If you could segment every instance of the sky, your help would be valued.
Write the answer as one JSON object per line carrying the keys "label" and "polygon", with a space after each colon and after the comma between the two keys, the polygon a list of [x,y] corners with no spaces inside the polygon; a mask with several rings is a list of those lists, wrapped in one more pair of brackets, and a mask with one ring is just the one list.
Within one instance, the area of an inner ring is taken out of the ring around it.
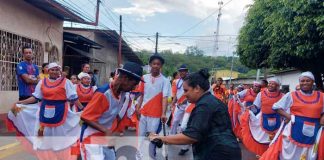
{"label": "sky", "polygon": [[[183,53],[188,46],[196,46],[204,51],[206,55],[215,56],[231,56],[235,50],[235,46],[237,42],[237,35],[244,22],[244,18],[248,10],[247,6],[253,4],[253,0],[223,0],[223,5],[221,11],[220,23],[218,41],[218,49],[215,49],[216,43],[217,18],[219,7],[219,0],[101,0],[99,24],[96,28],[119,30],[119,15],[122,15],[123,27],[123,37],[134,51],[145,49],[149,50],[153,52],[155,48],[155,33],[159,32],[158,45],[158,51],[165,50],[170,50]],[[94,21],[95,9],[96,0],[56,0],[59,2],[77,11],[90,21]],[[89,27],[82,25],[72,23],[72,27]],[[71,23],[65,22],[64,26],[71,26]]]}

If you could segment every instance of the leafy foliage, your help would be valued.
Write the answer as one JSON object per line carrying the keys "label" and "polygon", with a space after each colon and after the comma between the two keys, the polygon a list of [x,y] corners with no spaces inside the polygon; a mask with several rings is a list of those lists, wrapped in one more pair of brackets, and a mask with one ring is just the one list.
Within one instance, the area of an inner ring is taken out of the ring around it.
{"label": "leafy foliage", "polygon": [[249,67],[254,68],[270,67],[278,69],[283,69],[292,67],[302,70],[311,70],[315,75],[317,84],[319,88],[323,88],[323,83],[320,75],[324,73],[324,18],[324,8],[323,1],[317,0],[255,0],[255,3],[250,7],[246,18],[246,22],[240,31],[239,42],[237,49],[239,55],[242,63]]}
{"label": "leafy foliage", "polygon": [[[160,52],[161,56],[165,59],[165,64],[163,67],[163,73],[168,76],[170,76],[175,72],[176,72],[178,67],[183,64],[186,64],[190,70],[190,72],[194,72],[197,71],[202,68],[208,68],[211,70],[212,68],[221,69],[229,69],[231,68],[231,64],[232,58],[230,57],[218,57],[204,56],[204,52],[197,47],[195,46],[191,46],[186,49],[185,53],[173,52],[170,50],[165,50]],[[250,69],[245,66],[241,64],[238,57],[234,57],[233,70],[242,73],[247,73]],[[136,53],[139,57],[144,63],[144,64],[148,64],[149,57],[154,53],[152,53],[146,50],[142,50],[142,51]]]}

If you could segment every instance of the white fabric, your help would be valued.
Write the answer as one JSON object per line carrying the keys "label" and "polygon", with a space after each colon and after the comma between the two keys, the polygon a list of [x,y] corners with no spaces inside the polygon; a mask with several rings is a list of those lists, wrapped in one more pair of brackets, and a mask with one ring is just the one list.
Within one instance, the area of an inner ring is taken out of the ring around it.
{"label": "white fabric", "polygon": [[246,96],[246,92],[247,93],[249,89],[246,89],[242,91],[237,93],[237,95],[240,96],[238,97],[242,99]]}
{"label": "white fabric", "polygon": [[[158,129],[161,122],[160,118],[149,117],[147,116],[141,115],[139,123],[139,140],[138,151],[136,157],[137,160],[142,159],[145,157],[149,156],[147,155],[152,155],[154,151],[153,150],[153,149],[149,147],[146,143],[147,141],[143,140],[146,135],[146,133],[156,133],[156,132]],[[146,152],[148,151],[149,153]],[[144,156],[145,155],[147,156]]]}
{"label": "white fabric", "polygon": [[[173,135],[177,133],[179,127],[179,123],[180,125],[185,112],[185,110],[186,106],[183,110],[181,107],[175,107],[175,109],[172,119],[172,123],[170,131],[170,134],[174,134]],[[181,106],[185,106],[187,105],[183,105]]]}
{"label": "white fabric", "polygon": [[91,76],[89,74],[84,72],[80,72],[78,75],[78,77],[80,80],[85,77],[91,78]]}
{"label": "white fabric", "polygon": [[[68,100],[73,100],[77,98],[78,96],[77,97],[76,87],[70,80],[66,79],[65,88],[66,92],[66,96]],[[43,81],[42,79],[41,82],[40,80],[36,86],[34,93],[32,95],[38,99],[42,99],[43,98],[43,94],[42,93],[41,88]],[[62,80],[59,77],[57,80],[54,81]],[[52,81],[53,80],[47,79],[48,80]]]}
{"label": "white fabric", "polygon": [[280,82],[278,78],[277,77],[273,77],[269,79],[268,82],[274,82],[278,84],[279,86],[280,84]]}
{"label": "white fabric", "polygon": [[[177,79],[175,84],[177,89],[176,93],[176,97],[178,101],[183,95],[184,93],[183,86],[183,82],[185,82],[181,79]],[[180,87],[180,88],[177,87],[181,86]]]}
{"label": "white fabric", "polygon": [[[317,158],[317,156],[312,153],[314,150],[314,145],[310,147],[300,147],[291,142],[288,138],[290,135],[291,131],[291,127],[292,123],[290,122],[289,122],[284,129],[282,133],[283,137],[282,150],[280,153],[280,160],[293,160],[300,159],[302,156],[305,157],[305,160],[316,160]],[[318,142],[320,139],[321,132],[318,132],[316,141]]]}
{"label": "white fabric", "polygon": [[32,144],[34,149],[47,150],[52,150],[56,151],[61,150],[67,148],[72,145],[78,140],[81,128],[79,124],[80,118],[79,114],[73,112],[69,109],[67,114],[67,118],[64,124],[60,126],[56,127],[44,127],[44,136],[40,138],[38,137],[39,121],[39,108],[40,110],[39,104],[33,104],[25,105],[17,104],[17,107],[23,107],[24,109],[19,112],[16,117],[11,111],[8,114],[8,118],[12,121],[15,126]]}
{"label": "white fabric", "polygon": [[255,105],[259,110],[261,107],[261,92],[259,92],[256,97],[253,103],[253,105]]}
{"label": "white fabric", "polygon": [[104,145],[92,144],[86,144],[85,143],[84,148],[85,146],[86,158],[84,152],[81,152],[81,156],[83,160],[112,160],[116,159],[116,157],[115,153],[113,149],[109,149],[108,147]]}
{"label": "white fabric", "polygon": [[255,86],[261,86],[261,83],[257,81],[254,81],[253,84]]}
{"label": "white fabric", "polygon": [[125,100],[121,109],[122,110],[120,110],[118,115],[121,120],[125,115],[128,109],[129,102],[131,101],[130,94],[128,91],[125,95]]}
{"label": "white fabric", "polygon": [[192,113],[188,113],[186,112],[183,117],[180,128],[182,129],[180,130],[185,130],[187,128],[187,124],[190,116],[191,114]]}
{"label": "white fabric", "polygon": [[170,97],[171,95],[171,85],[168,79],[166,78],[161,74],[158,77],[154,77],[150,75],[152,74],[147,74],[143,76],[143,80],[147,83],[144,83],[144,95],[143,100],[142,107],[153,98],[162,92],[163,97]]}
{"label": "white fabric", "polygon": [[61,66],[54,62],[50,63],[49,62],[48,69],[49,69],[57,67],[61,69]]}
{"label": "white fabric", "polygon": [[251,131],[252,136],[257,142],[265,144],[269,144],[270,142],[269,134],[262,130],[261,122],[262,118],[261,117],[262,113],[261,112],[255,116],[253,112],[251,111],[249,111],[250,116],[249,123],[250,133]]}
{"label": "white fabric", "polygon": [[307,77],[313,80],[314,82],[315,80],[314,75],[311,73],[313,72],[308,71],[301,73],[301,75],[299,76],[299,80],[303,77]]}

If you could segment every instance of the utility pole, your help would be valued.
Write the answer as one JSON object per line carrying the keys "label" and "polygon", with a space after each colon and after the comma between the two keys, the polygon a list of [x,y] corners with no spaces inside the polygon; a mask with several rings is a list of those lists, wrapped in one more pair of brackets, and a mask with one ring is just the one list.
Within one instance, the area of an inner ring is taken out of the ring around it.
{"label": "utility pole", "polygon": [[220,1],[218,2],[219,8],[217,19],[217,27],[216,32],[215,43],[214,50],[213,52],[216,57],[216,53],[219,48],[218,46],[219,36],[219,35],[220,19],[222,14],[221,11],[223,3],[224,2]]}
{"label": "utility pole", "polygon": [[117,65],[118,68],[121,67],[122,61],[122,52],[121,54],[122,50],[122,17],[120,14],[120,28],[119,41],[119,45],[118,60],[118,67]]}
{"label": "utility pole", "polygon": [[159,53],[157,52],[158,44],[158,39],[159,33],[157,31],[156,36],[156,40],[155,53],[155,54]]}

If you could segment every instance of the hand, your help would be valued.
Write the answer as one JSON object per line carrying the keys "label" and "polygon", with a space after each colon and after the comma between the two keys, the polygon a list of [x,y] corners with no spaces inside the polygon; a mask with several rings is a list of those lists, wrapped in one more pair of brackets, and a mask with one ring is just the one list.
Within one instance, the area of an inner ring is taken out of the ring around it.
{"label": "hand", "polygon": [[167,119],[166,114],[162,114],[161,119],[162,123],[166,123]]}
{"label": "hand", "polygon": [[291,119],[291,118],[290,114],[288,117],[284,117],[287,119],[284,120],[285,124],[289,123]]}
{"label": "hand", "polygon": [[18,107],[17,104],[19,102],[15,103],[11,109],[11,112],[15,115],[13,116],[17,116],[18,113],[26,107]]}
{"label": "hand", "polygon": [[140,109],[136,107],[135,113],[137,117],[138,120],[140,120],[141,114],[140,113]]}
{"label": "hand", "polygon": [[154,141],[152,140],[159,138],[159,135],[158,134],[150,133],[148,137],[150,141]]}
{"label": "hand", "polygon": [[320,120],[320,125],[324,126],[324,114],[323,114]]}

